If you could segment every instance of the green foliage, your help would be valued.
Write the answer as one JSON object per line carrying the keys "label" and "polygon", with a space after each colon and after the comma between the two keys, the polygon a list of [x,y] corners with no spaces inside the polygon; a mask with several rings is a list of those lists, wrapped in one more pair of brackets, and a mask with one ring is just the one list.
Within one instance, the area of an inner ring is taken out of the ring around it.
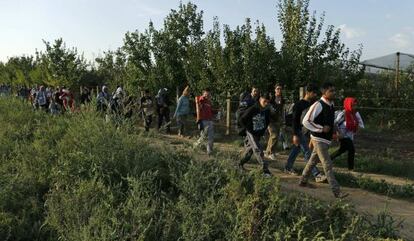
{"label": "green foliage", "polygon": [[323,15],[318,21],[315,15],[311,15],[308,8],[309,0],[284,0],[279,2],[277,11],[278,21],[282,31],[281,41],[282,46],[279,52],[276,48],[275,40],[269,36],[263,24],[247,18],[244,23],[231,29],[229,25],[221,25],[217,17],[213,19],[213,29],[207,31],[203,29],[204,24],[203,13],[191,1],[185,4],[181,3],[165,17],[163,26],[157,30],[151,21],[146,30],[127,32],[124,36],[123,45],[114,51],[107,51],[88,65],[82,55],[78,54],[76,48],[67,48],[61,38],[51,43],[44,40],[46,51],[36,53],[36,57],[23,57],[9,60],[6,64],[0,64],[0,81],[17,85],[44,84],[53,86],[65,85],[75,89],[81,85],[87,86],[107,84],[112,88],[122,84],[126,90],[133,95],[144,89],[149,89],[154,92],[163,87],[173,90],[181,90],[187,85],[191,85],[191,91],[198,94],[204,88],[209,87],[219,102],[224,100],[228,92],[237,95],[254,85],[265,91],[272,90],[275,83],[280,82],[289,88],[296,90],[308,82],[320,83],[328,80],[335,83],[339,88],[353,87],[361,77],[362,72],[358,65],[362,49],[350,52],[339,39],[340,32],[330,25],[325,28]]}
{"label": "green foliage", "polygon": [[36,52],[37,61],[40,63],[38,67],[42,73],[40,81],[48,85],[55,86],[59,85],[63,85],[67,87],[76,87],[80,85],[80,81],[82,78],[82,76],[86,71],[87,64],[82,55],[78,55],[76,48],[67,48],[65,44],[61,38],[54,41],[53,45],[45,40],[44,43],[46,48],[45,52]]}
{"label": "green foliage", "polygon": [[311,14],[309,10],[309,0],[279,0],[278,9],[278,20],[283,37],[281,51],[280,50],[281,60],[279,66],[281,69],[281,80],[289,87],[295,89],[309,82],[322,83],[326,81],[334,82],[338,88],[352,88],[362,76],[364,70],[358,66],[360,57],[362,52],[362,48],[352,52],[340,41],[340,30],[331,25],[327,26],[323,36],[324,14],[320,17],[319,23],[315,13]]}
{"label": "green foliage", "polygon": [[[364,152],[360,151],[356,156],[355,167],[359,172],[368,173],[374,173],[406,178],[414,180],[414,176],[413,172],[414,168],[414,164],[409,160],[398,159],[389,154],[392,153],[396,150],[381,150],[381,152],[376,153],[368,152]],[[347,167],[346,155],[345,155],[335,160],[335,165],[342,167]]]}
{"label": "green foliage", "polygon": [[378,181],[368,177],[360,177],[348,174],[341,173],[337,173],[336,176],[339,182],[345,186],[356,188],[359,188],[370,191],[380,194],[385,195],[396,198],[402,198],[412,200],[414,200],[414,185],[412,184],[397,185],[389,183],[384,180]]}
{"label": "green foliage", "polygon": [[[117,127],[104,121],[100,116],[93,112],[61,116],[49,116],[33,110],[24,103],[14,99],[0,99],[0,125],[5,128],[0,129],[1,152],[0,169],[0,240],[245,240],[302,240],[310,238],[316,240],[372,240],[376,237],[396,237],[396,223],[384,214],[375,222],[371,223],[361,216],[357,215],[349,205],[339,202],[329,204],[294,194],[287,195],[282,193],[276,177],[264,178],[260,172],[245,174],[234,169],[229,159],[203,161],[185,154],[168,146],[156,135],[149,136],[129,127]],[[371,232],[374,225],[378,232]]]}
{"label": "green foliage", "polygon": [[31,73],[36,66],[35,60],[30,56],[22,56],[20,57],[13,57],[8,60],[7,63],[0,63],[0,78],[1,82],[12,85],[29,85],[36,81],[32,78]]}

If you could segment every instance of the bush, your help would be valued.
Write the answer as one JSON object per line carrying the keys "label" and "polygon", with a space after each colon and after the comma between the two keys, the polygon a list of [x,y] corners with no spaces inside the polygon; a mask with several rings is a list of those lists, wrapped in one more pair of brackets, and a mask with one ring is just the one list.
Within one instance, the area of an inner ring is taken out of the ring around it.
{"label": "bush", "polygon": [[[8,128],[0,130],[0,141],[8,147],[1,149],[0,176],[0,240],[239,240],[302,240],[306,239],[323,240],[372,240],[377,237],[395,237],[395,226],[386,218],[381,218],[381,222],[371,223],[357,214],[349,205],[339,202],[329,204],[294,194],[286,195],[281,193],[277,177],[264,178],[259,171],[247,174],[236,172],[228,158],[205,161],[176,150],[154,134],[148,135],[131,126],[117,127],[104,121],[100,116],[93,112],[53,117],[32,110],[24,104],[13,100],[0,99],[0,125]],[[377,227],[380,232],[372,233],[372,227]]]}

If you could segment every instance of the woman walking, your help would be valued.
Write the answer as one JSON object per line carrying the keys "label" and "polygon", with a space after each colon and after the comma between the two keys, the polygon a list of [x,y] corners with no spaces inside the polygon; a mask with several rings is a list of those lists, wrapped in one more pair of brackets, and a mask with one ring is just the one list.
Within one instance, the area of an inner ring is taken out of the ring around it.
{"label": "woman walking", "polygon": [[176,109],[174,115],[174,119],[175,117],[177,122],[178,128],[178,136],[180,137],[184,137],[184,129],[185,123],[190,112],[189,93],[189,86],[188,86],[183,90],[182,95],[178,100]]}
{"label": "woman walking", "polygon": [[356,109],[357,102],[355,98],[347,97],[344,101],[344,110],[339,112],[335,119],[335,123],[338,128],[338,136],[340,144],[340,148],[331,155],[331,159],[333,160],[344,153],[348,151],[348,158],[347,156],[348,164],[348,169],[353,171],[354,167],[354,163],[355,149],[353,139],[359,128],[364,128],[364,124],[360,114]]}

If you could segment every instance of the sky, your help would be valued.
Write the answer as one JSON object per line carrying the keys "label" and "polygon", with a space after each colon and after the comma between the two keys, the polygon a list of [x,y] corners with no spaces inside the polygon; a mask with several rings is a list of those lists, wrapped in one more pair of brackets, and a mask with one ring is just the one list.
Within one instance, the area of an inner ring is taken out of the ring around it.
{"label": "sky", "polygon": [[[93,59],[108,50],[115,50],[122,45],[124,34],[128,31],[145,31],[151,19],[157,29],[162,27],[165,16],[173,9],[177,9],[180,0],[29,0],[0,0],[0,61],[6,61],[9,57],[34,54],[36,50],[45,50],[43,40],[52,42],[56,39],[62,37],[68,47],[75,47],[88,59]],[[362,60],[378,57],[399,51],[414,54],[414,23],[413,19],[414,7],[414,0],[311,0],[310,9],[320,15],[325,12],[325,25],[329,24],[342,29],[341,40],[352,50],[358,48],[359,43],[363,45],[363,51]],[[229,24],[232,28],[243,23],[248,16],[253,21],[258,20],[266,26],[268,34],[275,39],[278,48],[282,39],[277,19],[277,0],[192,0],[204,14],[204,30],[208,31],[212,26],[213,18],[217,16],[221,24]]]}

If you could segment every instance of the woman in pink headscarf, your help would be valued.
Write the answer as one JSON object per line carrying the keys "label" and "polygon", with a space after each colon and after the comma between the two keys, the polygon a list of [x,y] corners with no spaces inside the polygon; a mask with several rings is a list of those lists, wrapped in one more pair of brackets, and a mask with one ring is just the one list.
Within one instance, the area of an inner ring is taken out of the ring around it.
{"label": "woman in pink headscarf", "polygon": [[364,128],[364,124],[362,120],[361,115],[357,112],[356,108],[357,102],[355,98],[351,97],[347,97],[344,101],[344,110],[339,112],[335,119],[335,124],[338,128],[338,135],[340,143],[340,148],[331,155],[331,159],[333,160],[342,154],[348,151],[348,169],[353,171],[354,167],[354,163],[355,149],[353,141],[355,135],[359,128]]}

